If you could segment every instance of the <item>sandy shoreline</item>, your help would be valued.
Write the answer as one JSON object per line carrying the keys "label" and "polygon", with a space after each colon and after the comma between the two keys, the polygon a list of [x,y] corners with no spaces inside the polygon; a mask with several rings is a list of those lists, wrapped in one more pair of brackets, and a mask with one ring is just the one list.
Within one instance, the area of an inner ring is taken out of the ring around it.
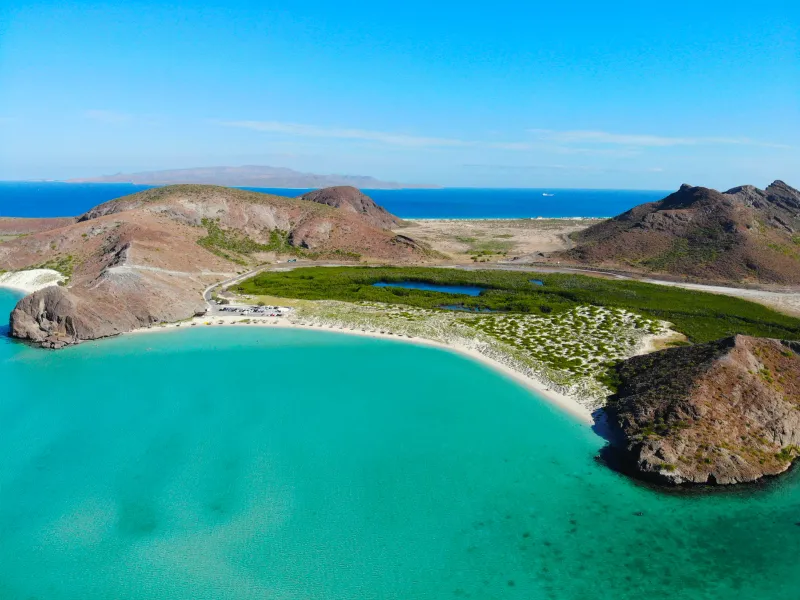
{"label": "sandy shoreline", "polygon": [[63,275],[57,271],[49,269],[30,269],[22,271],[11,271],[0,274],[0,288],[5,288],[14,290],[26,294],[26,295],[57,284],[66,279]]}
{"label": "sandy shoreline", "polygon": [[134,330],[132,334],[150,333],[188,327],[258,327],[292,329],[302,329],[391,340],[433,347],[453,352],[472,359],[490,367],[496,371],[522,385],[586,425],[593,423],[591,412],[569,396],[550,389],[542,383],[526,376],[495,360],[471,348],[458,344],[449,344],[418,337],[411,338],[401,335],[391,335],[387,333],[353,330],[343,328],[303,325],[290,322],[286,318],[262,317],[250,318],[250,324],[242,323],[244,316],[225,316],[199,317],[178,323],[168,324]]}

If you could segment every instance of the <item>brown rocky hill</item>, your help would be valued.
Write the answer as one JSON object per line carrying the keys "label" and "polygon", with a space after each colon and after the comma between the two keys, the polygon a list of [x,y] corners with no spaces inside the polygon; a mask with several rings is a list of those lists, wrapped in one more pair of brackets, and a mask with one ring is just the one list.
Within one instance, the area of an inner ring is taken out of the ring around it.
{"label": "brown rocky hill", "polygon": [[402,223],[400,219],[390,213],[384,208],[378,205],[369,197],[356,188],[349,186],[338,186],[317,190],[304,194],[299,198],[341,209],[358,214],[376,226],[387,229],[395,228]]}
{"label": "brown rocky hill", "polygon": [[782,342],[771,339],[736,336],[705,344],[670,349],[629,359],[617,367],[621,383],[616,394],[610,398],[606,411],[624,436],[624,466],[641,477],[669,484],[695,483],[730,484],[755,481],[764,476],[783,473],[800,453],[800,348],[796,342]]}
{"label": "brown rocky hill", "polygon": [[793,284],[800,284],[800,192],[779,180],[762,190],[751,186],[737,187],[722,193],[712,189],[684,185],[676,192],[658,202],[640,205],[614,218],[588,228],[575,236],[577,247],[553,256],[557,259],[602,266],[686,276],[715,281]]}
{"label": "brown rocky hill", "polygon": [[202,289],[279,255],[344,261],[361,259],[395,263],[418,262],[431,255],[428,250],[411,239],[377,227],[358,214],[309,201],[212,186],[182,185],[151,189],[102,204],[76,219],[53,229],[37,224],[40,231],[0,244],[0,270],[20,270],[34,267],[55,268],[70,277],[66,286],[42,290],[23,299],[11,315],[11,335],[55,346],[112,335],[149,324],[186,318],[203,309]]}

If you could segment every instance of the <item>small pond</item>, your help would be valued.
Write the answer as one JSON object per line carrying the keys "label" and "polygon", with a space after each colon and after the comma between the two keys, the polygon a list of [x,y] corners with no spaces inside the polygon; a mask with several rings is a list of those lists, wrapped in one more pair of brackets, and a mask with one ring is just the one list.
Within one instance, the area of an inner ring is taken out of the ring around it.
{"label": "small pond", "polygon": [[528,281],[534,285],[543,286],[544,284],[545,283],[541,280],[537,279],[532,279]]}
{"label": "small pond", "polygon": [[372,285],[376,287],[395,287],[399,288],[420,290],[472,296],[477,296],[487,288],[477,286],[459,285],[445,285],[431,284],[422,282],[406,281],[404,282],[379,282]]}

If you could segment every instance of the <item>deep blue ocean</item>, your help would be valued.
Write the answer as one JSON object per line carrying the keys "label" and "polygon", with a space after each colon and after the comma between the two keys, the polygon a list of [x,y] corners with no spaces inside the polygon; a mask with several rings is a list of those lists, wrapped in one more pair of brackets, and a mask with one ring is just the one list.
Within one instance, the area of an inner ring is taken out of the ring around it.
{"label": "deep blue ocean", "polygon": [[[665,191],[643,190],[527,189],[446,188],[442,189],[363,190],[392,213],[404,218],[493,218],[564,217],[607,217],[619,214],[641,203],[659,200],[671,192]],[[25,182],[0,182],[0,216],[13,217],[43,217],[76,216],[103,202],[152,187],[129,184],[80,184]],[[287,196],[296,196],[310,190],[297,189],[247,188],[257,191]]]}

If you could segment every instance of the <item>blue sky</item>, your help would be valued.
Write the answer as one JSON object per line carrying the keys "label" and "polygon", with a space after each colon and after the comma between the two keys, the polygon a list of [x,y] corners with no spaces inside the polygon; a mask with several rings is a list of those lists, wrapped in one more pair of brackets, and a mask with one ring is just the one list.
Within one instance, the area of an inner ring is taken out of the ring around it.
{"label": "blue sky", "polygon": [[721,188],[747,183],[764,186],[777,177],[800,187],[800,8],[797,2],[502,2],[284,2],[41,2],[0,0],[0,179],[61,178],[155,169],[221,165],[265,164],[315,172],[372,175],[383,179],[454,186],[635,188],[670,189],[684,182]]}

